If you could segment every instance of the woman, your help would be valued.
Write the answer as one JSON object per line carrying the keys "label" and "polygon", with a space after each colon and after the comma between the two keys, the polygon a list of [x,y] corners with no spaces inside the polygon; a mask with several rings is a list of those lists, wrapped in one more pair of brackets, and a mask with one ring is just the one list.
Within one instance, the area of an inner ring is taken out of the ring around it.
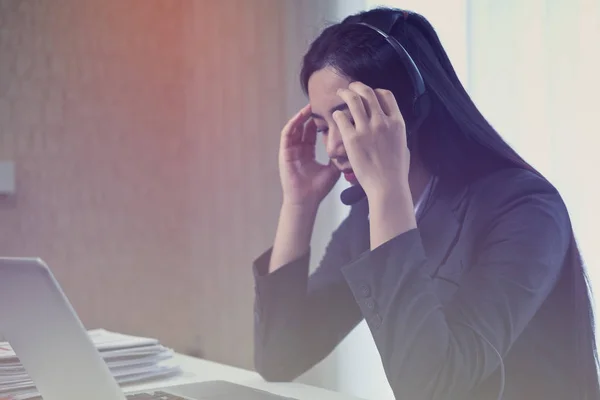
{"label": "woman", "polygon": [[[355,15],[324,30],[306,53],[300,80],[311,101],[282,130],[279,164],[284,197],[274,246],[254,262],[256,285],[255,358],[257,371],[267,380],[292,380],[322,359],[364,318],[371,331],[396,398],[415,400],[452,399],[600,399],[592,314],[586,278],[565,206],[555,188],[511,149],[485,120],[460,83],[433,28],[421,15],[383,7]],[[319,268],[308,277],[309,244],[318,205],[339,178],[341,170],[353,186],[359,183],[367,197],[357,202],[333,235]],[[431,111],[419,128],[412,104],[411,82],[395,48],[376,30],[357,23],[365,22],[396,38],[412,57],[422,76],[431,101]],[[315,140],[321,133],[331,161],[326,167],[315,162]]]}

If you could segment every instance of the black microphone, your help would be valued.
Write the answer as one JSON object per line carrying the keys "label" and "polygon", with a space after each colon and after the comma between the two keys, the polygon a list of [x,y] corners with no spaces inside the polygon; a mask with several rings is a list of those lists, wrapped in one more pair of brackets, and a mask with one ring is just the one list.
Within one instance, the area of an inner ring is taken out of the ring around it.
{"label": "black microphone", "polygon": [[364,190],[361,186],[357,184],[346,189],[341,193],[340,198],[343,204],[350,206],[357,203],[366,197],[366,194]]}

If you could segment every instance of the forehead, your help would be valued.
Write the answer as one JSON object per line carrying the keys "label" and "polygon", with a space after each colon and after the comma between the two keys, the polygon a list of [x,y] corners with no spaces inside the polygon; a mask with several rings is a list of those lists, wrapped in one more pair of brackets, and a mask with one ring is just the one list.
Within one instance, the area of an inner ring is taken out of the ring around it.
{"label": "forehead", "polygon": [[350,80],[339,73],[334,69],[330,67],[326,67],[313,73],[308,82],[308,94],[312,110],[315,113],[323,116],[327,116],[332,108],[343,102],[341,98],[337,94],[337,90],[341,88],[349,88]]}

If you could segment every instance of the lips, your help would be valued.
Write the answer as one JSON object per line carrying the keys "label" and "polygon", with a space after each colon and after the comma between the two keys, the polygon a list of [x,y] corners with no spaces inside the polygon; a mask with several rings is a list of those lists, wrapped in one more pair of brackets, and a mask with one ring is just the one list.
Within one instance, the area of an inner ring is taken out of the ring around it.
{"label": "lips", "polygon": [[355,183],[357,182],[356,177],[352,169],[345,169],[341,172],[343,172],[344,177],[347,181],[351,183]]}

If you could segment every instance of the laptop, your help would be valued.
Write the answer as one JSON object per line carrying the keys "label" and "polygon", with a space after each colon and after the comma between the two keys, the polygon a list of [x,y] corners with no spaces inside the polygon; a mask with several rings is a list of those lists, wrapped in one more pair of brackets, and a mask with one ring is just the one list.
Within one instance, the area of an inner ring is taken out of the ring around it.
{"label": "laptop", "polygon": [[44,400],[153,400],[278,400],[291,399],[227,381],[209,381],[166,388],[152,392],[125,394],[110,372],[107,365],[94,345],[82,323],[49,268],[42,260],[34,258],[0,258],[0,332],[10,344]]}

